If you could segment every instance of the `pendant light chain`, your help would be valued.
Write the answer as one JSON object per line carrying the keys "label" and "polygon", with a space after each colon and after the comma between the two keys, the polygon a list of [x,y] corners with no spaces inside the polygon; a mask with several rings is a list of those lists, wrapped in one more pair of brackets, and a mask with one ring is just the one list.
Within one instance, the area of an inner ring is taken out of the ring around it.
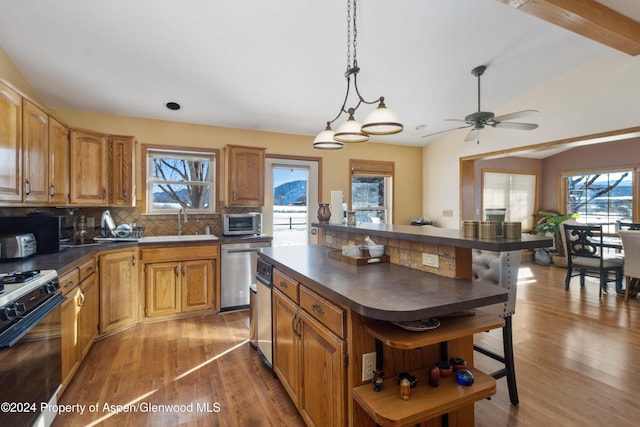
{"label": "pendant light chain", "polygon": [[357,67],[357,0],[353,0],[353,43],[352,41],[353,49],[353,67]]}
{"label": "pendant light chain", "polygon": [[347,15],[347,68],[346,66],[347,72],[351,67],[351,0],[348,0]]}

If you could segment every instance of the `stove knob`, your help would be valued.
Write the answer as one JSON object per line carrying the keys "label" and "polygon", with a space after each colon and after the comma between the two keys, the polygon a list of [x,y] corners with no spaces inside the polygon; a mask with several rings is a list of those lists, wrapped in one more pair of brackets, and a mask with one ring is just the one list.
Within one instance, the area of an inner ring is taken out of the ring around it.
{"label": "stove knob", "polygon": [[25,304],[20,302],[17,302],[14,304],[13,305],[18,313],[26,311],[26,306]]}
{"label": "stove knob", "polygon": [[6,317],[6,320],[10,320],[16,317],[18,314],[16,309],[12,307],[6,307],[3,309],[3,313]]}
{"label": "stove knob", "polygon": [[56,289],[54,285],[50,283],[43,286],[44,290],[44,293],[50,293],[55,292]]}
{"label": "stove knob", "polygon": [[1,307],[3,308],[0,308],[0,321],[5,321],[9,320],[9,318],[6,312],[6,308],[5,307]]}

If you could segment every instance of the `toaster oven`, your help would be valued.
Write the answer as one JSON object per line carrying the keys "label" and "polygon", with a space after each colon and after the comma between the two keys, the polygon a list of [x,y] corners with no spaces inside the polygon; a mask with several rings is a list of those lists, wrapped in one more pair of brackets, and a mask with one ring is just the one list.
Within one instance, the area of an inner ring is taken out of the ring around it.
{"label": "toaster oven", "polygon": [[241,214],[222,214],[223,226],[223,234],[227,236],[236,235],[252,235],[261,234],[262,231],[261,226],[261,221],[262,217],[261,213],[245,213]]}

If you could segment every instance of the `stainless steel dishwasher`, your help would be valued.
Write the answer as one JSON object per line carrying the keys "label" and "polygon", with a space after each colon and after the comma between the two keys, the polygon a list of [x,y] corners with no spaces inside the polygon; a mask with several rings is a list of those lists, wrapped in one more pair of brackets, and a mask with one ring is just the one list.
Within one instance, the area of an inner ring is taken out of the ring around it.
{"label": "stainless steel dishwasher", "polygon": [[249,307],[249,298],[250,286],[256,283],[256,273],[257,251],[261,248],[266,247],[270,247],[272,243],[268,242],[235,243],[221,244],[221,282],[220,287],[221,311],[226,311],[236,309]]}

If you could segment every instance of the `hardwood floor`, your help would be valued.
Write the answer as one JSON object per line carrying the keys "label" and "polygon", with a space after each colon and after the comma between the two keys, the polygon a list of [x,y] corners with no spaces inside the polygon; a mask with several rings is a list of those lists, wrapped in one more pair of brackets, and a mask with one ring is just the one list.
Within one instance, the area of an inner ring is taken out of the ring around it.
{"label": "hardwood floor", "polygon": [[[59,403],[85,405],[85,414],[71,413],[58,415],[54,426],[248,426],[300,426],[304,424],[283,388],[264,366],[248,343],[248,311],[241,311],[177,320],[142,324],[96,343]],[[598,283],[589,278],[583,290],[575,277],[568,292],[564,290],[564,269],[528,264],[528,256],[524,255],[519,280],[516,313],[513,318],[515,359],[520,406],[510,405],[505,378],[497,380],[497,395],[476,404],[476,426],[488,427],[515,426],[637,426],[640,421],[640,372],[634,364],[640,360],[640,299],[625,303],[623,297],[609,293],[598,299]],[[150,407],[147,412],[119,413],[105,410],[104,405],[125,405],[135,403],[163,405],[190,405],[177,412],[162,411]],[[501,352],[500,331],[476,335],[476,340]],[[475,366],[488,372],[500,367],[496,362],[476,353]],[[89,412],[90,405],[98,403],[98,411]]]}

